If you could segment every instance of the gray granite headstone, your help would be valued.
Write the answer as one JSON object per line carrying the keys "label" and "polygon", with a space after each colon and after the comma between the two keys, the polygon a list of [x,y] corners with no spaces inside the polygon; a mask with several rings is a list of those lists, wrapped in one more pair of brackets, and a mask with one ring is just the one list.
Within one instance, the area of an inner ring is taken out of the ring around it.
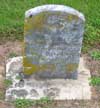
{"label": "gray granite headstone", "polygon": [[68,78],[77,79],[78,72],[77,72],[80,56],[82,44],[84,28],[84,24],[85,20],[84,15],[76,10],[70,7],[65,6],[61,5],[45,5],[43,6],[39,6],[30,10],[26,11],[25,16],[24,36],[24,51],[23,58],[24,74],[27,75],[31,75],[33,74],[41,78]]}

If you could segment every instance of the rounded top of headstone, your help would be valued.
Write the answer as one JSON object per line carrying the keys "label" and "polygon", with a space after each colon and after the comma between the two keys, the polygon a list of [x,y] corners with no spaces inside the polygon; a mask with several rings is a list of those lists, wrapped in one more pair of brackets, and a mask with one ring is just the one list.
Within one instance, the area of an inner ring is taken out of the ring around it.
{"label": "rounded top of headstone", "polygon": [[62,5],[58,5],[50,4],[49,5],[45,5],[34,7],[36,8],[29,9],[29,10],[25,12],[25,17],[27,18],[32,15],[35,15],[41,12],[50,11],[59,11],[64,12],[75,15],[82,19],[84,22],[85,20],[84,15],[78,11],[70,7]]}

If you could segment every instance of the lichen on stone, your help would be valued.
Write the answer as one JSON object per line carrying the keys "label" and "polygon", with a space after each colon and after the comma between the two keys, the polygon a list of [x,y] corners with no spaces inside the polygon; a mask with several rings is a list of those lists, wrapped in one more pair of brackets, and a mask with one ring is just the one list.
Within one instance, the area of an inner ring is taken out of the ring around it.
{"label": "lichen on stone", "polygon": [[24,74],[29,75],[34,74],[32,73],[43,72],[49,71],[52,72],[56,70],[56,68],[55,64],[32,64],[30,60],[26,57],[24,57],[23,60],[24,70]]}
{"label": "lichen on stone", "polygon": [[30,17],[26,19],[24,29],[25,34],[30,33],[31,30],[35,31],[35,30],[37,31],[41,31],[43,29],[44,23],[46,19],[46,12],[42,12],[37,15],[35,15],[30,18]]}
{"label": "lichen on stone", "polygon": [[73,72],[77,70],[78,66],[78,64],[76,63],[70,63],[66,65],[66,68],[67,72]]}

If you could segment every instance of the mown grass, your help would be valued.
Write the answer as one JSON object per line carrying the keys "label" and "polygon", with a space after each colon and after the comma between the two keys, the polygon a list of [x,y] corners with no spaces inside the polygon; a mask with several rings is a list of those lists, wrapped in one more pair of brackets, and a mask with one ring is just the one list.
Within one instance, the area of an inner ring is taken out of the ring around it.
{"label": "mown grass", "polygon": [[85,15],[86,19],[86,24],[84,38],[83,51],[87,51],[88,49],[95,48],[99,48],[100,38],[100,0],[0,0],[0,40],[2,41],[3,37],[6,41],[8,39],[13,40],[17,39],[18,40],[23,40],[23,35],[24,19],[24,15],[25,11],[31,8],[35,7],[39,5],[50,4],[61,4],[70,6],[80,11]]}

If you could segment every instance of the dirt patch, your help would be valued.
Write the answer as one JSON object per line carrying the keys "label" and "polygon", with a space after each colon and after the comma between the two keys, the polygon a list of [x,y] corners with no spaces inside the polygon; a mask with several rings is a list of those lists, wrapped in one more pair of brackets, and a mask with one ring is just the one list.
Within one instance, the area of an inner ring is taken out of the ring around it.
{"label": "dirt patch", "polygon": [[0,45],[0,65],[4,64],[6,58],[10,56],[10,54],[12,54],[21,55],[22,53],[22,42],[14,41],[16,42],[7,42],[4,44]]}
{"label": "dirt patch", "polygon": [[90,56],[85,54],[86,64],[89,68],[92,76],[95,76],[100,77],[100,60],[93,60]]}
{"label": "dirt patch", "polygon": [[[89,55],[85,54],[84,56],[86,61],[86,65],[90,70],[92,78],[93,77],[100,77],[100,60],[96,60],[92,59]],[[95,100],[99,101],[99,105],[100,103],[100,86],[96,86],[92,87],[92,99]]]}
{"label": "dirt patch", "polygon": [[15,107],[11,104],[3,101],[0,101],[0,108],[13,108]]}

